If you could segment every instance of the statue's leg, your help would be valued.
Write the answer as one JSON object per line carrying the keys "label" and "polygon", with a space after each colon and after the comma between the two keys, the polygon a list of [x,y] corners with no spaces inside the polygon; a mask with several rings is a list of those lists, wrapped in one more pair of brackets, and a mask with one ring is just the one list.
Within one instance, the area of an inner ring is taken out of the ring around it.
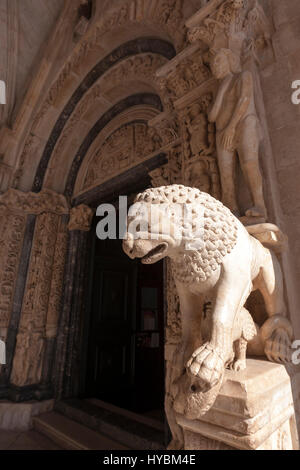
{"label": "statue's leg", "polygon": [[243,175],[250,190],[254,205],[254,206],[246,211],[246,216],[251,217],[266,217],[267,214],[263,194],[263,183],[259,163],[259,137],[257,127],[257,120],[255,116],[248,116],[243,123],[240,132],[238,147],[238,152]]}
{"label": "statue's leg", "polygon": [[217,138],[217,147],[218,163],[220,175],[222,191],[222,200],[223,204],[231,210],[234,214],[238,216],[239,212],[236,196],[235,185],[235,151],[230,151],[224,150],[224,149],[219,141],[219,138]]}

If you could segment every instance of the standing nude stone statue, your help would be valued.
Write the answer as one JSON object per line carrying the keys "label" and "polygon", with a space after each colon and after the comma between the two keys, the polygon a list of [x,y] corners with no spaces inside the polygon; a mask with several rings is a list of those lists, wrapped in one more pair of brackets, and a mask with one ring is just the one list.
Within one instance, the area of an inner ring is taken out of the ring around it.
{"label": "standing nude stone statue", "polygon": [[218,160],[221,180],[223,203],[236,215],[240,215],[235,190],[235,156],[237,152],[243,174],[252,196],[253,206],[245,212],[246,217],[261,218],[266,219],[267,214],[263,194],[263,186],[259,163],[260,125],[255,106],[253,77],[250,71],[241,71],[239,57],[228,49],[220,49],[215,53],[210,65],[213,74],[220,82],[216,98],[208,116],[209,122],[216,122],[216,140]]}

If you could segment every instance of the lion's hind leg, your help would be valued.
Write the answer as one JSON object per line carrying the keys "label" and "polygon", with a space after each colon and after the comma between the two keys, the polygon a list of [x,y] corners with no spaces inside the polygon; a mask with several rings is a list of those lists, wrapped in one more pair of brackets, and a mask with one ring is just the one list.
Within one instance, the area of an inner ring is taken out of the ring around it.
{"label": "lion's hind leg", "polygon": [[255,282],[256,285],[262,294],[264,299],[266,310],[269,318],[262,327],[261,335],[264,345],[264,352],[270,361],[282,363],[289,362],[292,338],[292,328],[286,316],[286,308],[284,300],[284,292],[282,272],[279,262],[275,254],[269,250],[263,247],[264,253],[264,261],[260,273]]}

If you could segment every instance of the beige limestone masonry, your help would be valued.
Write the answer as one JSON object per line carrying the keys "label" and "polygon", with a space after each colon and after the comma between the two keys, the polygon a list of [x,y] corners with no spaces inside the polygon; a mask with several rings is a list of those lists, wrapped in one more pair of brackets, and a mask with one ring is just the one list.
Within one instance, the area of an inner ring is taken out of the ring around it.
{"label": "beige limestone masonry", "polygon": [[[165,155],[167,163],[149,172],[153,188],[177,184],[195,187],[228,205],[240,218],[233,220],[230,234],[234,238],[234,227],[238,227],[241,255],[247,258],[249,287],[241,286],[239,277],[231,279],[244,301],[250,292],[250,281],[256,279],[251,261],[256,261],[263,271],[256,284],[278,307],[267,301],[267,311],[252,295],[245,308],[236,309],[238,323],[229,325],[237,344],[236,370],[245,366],[245,341],[250,352],[254,333],[253,312],[258,313],[261,327],[269,314],[287,315],[275,329],[265,328],[264,352],[273,360],[284,356],[292,335],[287,319],[292,325],[295,338],[300,338],[299,304],[300,248],[299,137],[300,107],[291,103],[291,81],[300,79],[300,5],[298,0],[94,0],[91,19],[78,18],[79,0],[53,1],[50,6],[42,0],[32,15],[32,2],[25,0],[19,8],[15,0],[1,10],[9,28],[3,31],[0,65],[7,66],[9,107],[1,113],[0,143],[1,238],[0,283],[0,336],[5,338],[8,332],[26,223],[28,214],[37,216],[22,305],[10,380],[14,386],[39,385],[42,375],[41,362],[47,341],[54,341],[58,332],[60,306],[68,242],[67,218],[71,199],[92,190],[160,153]],[[299,393],[293,385],[293,400],[282,411],[283,418],[274,417],[272,429],[252,430],[250,434],[261,433],[253,445],[243,439],[235,446],[231,437],[222,440],[219,427],[227,427],[218,413],[219,425],[209,413],[210,423],[174,416],[174,367],[172,361],[186,332],[185,313],[171,268],[171,263],[167,261],[165,283],[168,308],[166,324],[166,411],[176,441],[188,448],[252,447],[257,448],[296,448],[292,420],[299,417]],[[169,59],[159,51],[125,55],[84,91],[59,132],[55,123],[61,123],[64,109],[92,69],[116,49],[119,53],[108,60],[119,59],[126,42],[148,37],[166,42],[174,49],[174,57]],[[212,385],[216,377],[218,388],[232,345],[225,333],[219,358],[214,348],[205,347],[192,356],[199,345],[197,335],[188,344],[189,354],[188,377]],[[82,156],[78,150],[96,122],[120,102],[134,94],[150,94],[160,99],[162,110],[145,103],[126,109],[107,123]],[[280,393],[287,390],[283,366],[275,366],[272,372],[258,361],[249,363],[256,386],[270,375]],[[92,213],[89,207],[80,205],[71,211],[69,230],[88,230]],[[66,200],[63,196],[75,157],[82,160],[74,175],[74,187]],[[243,372],[226,372],[226,377],[236,377],[233,388],[245,385]],[[212,377],[207,377],[204,366],[212,357]],[[44,175],[37,169],[47,151],[49,159],[43,161]],[[234,247],[229,244],[227,261],[233,258]],[[208,319],[213,311],[207,300],[205,310]],[[277,290],[270,297],[269,278]],[[219,343],[223,328],[214,332]],[[52,201],[61,201],[57,212]],[[215,57],[221,58],[221,66],[214,63]],[[187,400],[187,390],[178,407]],[[285,234],[290,242],[286,250]],[[31,193],[34,184],[39,192]],[[232,108],[226,116],[228,102]],[[22,45],[16,53],[16,42]],[[231,66],[235,56],[237,67]],[[236,293],[231,300],[237,304]],[[192,276],[192,268],[185,274]]]}

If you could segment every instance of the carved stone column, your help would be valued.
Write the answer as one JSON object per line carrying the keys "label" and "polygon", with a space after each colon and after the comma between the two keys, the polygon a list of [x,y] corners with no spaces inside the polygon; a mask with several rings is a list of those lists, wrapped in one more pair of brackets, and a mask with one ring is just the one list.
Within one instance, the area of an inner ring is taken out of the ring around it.
{"label": "carved stone column", "polygon": [[87,281],[88,249],[89,232],[94,211],[84,204],[72,208],[70,215],[70,220],[68,226],[69,233],[68,250],[64,280],[63,303],[58,335],[55,362],[53,373],[53,380],[56,397],[65,397],[76,395],[79,385],[79,371],[80,357],[78,357],[78,351],[77,346],[80,340],[80,320],[85,305],[83,297]]}
{"label": "carved stone column", "polygon": [[[8,329],[11,323],[13,323],[12,316],[13,303],[22,248],[26,224],[27,215],[23,210],[22,204],[16,204],[15,198],[16,194],[10,191],[0,197],[0,290],[0,339],[4,341],[6,345],[6,360],[11,361],[11,351],[8,351]],[[7,380],[7,366],[0,366],[0,383],[4,384]]]}
{"label": "carved stone column", "polygon": [[[64,263],[65,246],[62,235],[65,230],[65,224],[62,217],[69,212],[68,205],[64,197],[51,191],[45,190],[38,194],[30,193],[24,195],[12,189],[14,195],[23,202],[22,206],[26,212],[35,218],[35,224],[24,295],[19,316],[18,331],[10,380],[12,386],[15,391],[15,399],[22,399],[22,388],[35,388],[42,383],[42,374],[49,347],[49,342],[53,341],[56,330],[58,315],[58,305],[51,300],[55,287],[58,265]],[[58,290],[54,295],[59,295],[61,286],[57,286]]]}

